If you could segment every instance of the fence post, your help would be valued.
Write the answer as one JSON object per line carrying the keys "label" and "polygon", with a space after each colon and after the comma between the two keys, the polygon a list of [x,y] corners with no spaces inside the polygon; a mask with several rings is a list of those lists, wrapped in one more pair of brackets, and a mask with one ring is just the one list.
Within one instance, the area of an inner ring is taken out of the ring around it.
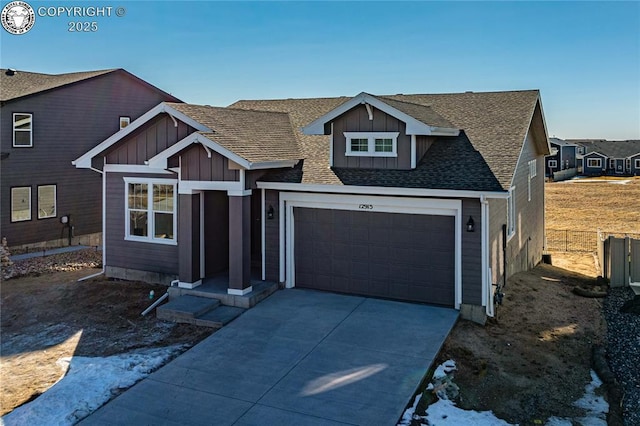
{"label": "fence post", "polygon": [[624,240],[624,276],[623,274],[624,280],[624,286],[628,286],[630,282],[630,259],[631,261],[630,254],[630,239],[627,235]]}
{"label": "fence post", "polygon": [[568,250],[568,230],[565,230],[565,239],[564,237],[565,243],[565,252],[569,251]]}

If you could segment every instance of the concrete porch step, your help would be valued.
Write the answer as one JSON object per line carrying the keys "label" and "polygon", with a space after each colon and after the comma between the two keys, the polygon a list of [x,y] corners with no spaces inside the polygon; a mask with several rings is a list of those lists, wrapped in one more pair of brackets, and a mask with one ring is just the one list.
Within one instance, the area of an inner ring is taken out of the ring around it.
{"label": "concrete porch step", "polygon": [[188,295],[184,295],[174,299],[167,303],[158,307],[156,311],[157,318],[170,321],[181,322],[191,322],[196,318],[216,308],[220,305],[220,301],[216,299],[207,298]]}
{"label": "concrete porch step", "polygon": [[220,300],[205,297],[201,297],[190,295],[182,295],[157,308],[156,313],[157,318],[163,320],[181,323],[185,323],[214,328],[221,328],[243,313],[246,309],[230,306],[221,305]]}

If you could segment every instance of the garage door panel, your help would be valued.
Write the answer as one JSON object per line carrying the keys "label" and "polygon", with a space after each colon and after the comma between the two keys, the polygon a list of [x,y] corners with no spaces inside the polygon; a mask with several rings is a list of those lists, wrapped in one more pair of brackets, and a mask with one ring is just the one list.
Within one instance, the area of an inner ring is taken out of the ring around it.
{"label": "garage door panel", "polygon": [[454,261],[455,257],[454,236],[454,217],[442,216],[302,208],[295,207],[294,220],[296,286],[364,295],[441,304],[450,306],[454,305]]}

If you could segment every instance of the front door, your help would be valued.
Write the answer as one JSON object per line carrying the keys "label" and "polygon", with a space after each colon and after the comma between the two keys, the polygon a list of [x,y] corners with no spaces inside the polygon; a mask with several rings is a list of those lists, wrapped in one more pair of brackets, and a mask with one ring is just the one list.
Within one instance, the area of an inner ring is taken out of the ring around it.
{"label": "front door", "polygon": [[618,174],[623,174],[624,172],[624,160],[622,159],[616,159],[615,162],[615,172]]}

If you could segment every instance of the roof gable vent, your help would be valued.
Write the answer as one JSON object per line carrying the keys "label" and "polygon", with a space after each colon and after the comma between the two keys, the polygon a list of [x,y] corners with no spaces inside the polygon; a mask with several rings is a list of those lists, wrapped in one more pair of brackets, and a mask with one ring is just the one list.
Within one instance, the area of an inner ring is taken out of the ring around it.
{"label": "roof gable vent", "polygon": [[10,68],[6,70],[5,73],[8,76],[12,76],[16,74],[18,72],[14,69]]}

